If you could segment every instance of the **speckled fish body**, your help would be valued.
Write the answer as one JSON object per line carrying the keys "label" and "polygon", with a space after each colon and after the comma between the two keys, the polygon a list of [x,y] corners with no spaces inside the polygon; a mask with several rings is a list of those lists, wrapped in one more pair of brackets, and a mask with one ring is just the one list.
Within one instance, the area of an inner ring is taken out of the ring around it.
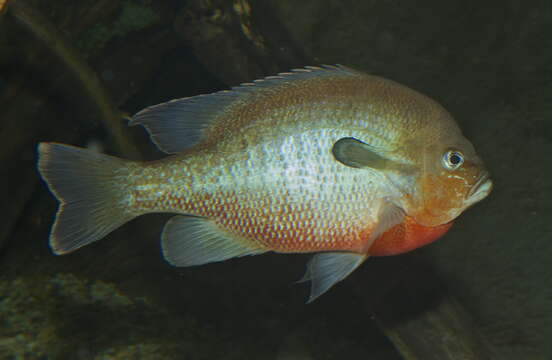
{"label": "speckled fish body", "polygon": [[[65,253],[98,239],[133,217],[152,212],[180,213],[166,224],[162,237],[163,252],[168,261],[177,266],[197,265],[233,257],[268,252],[316,252],[304,279],[312,281],[311,300],[348,275],[370,255],[391,255],[411,250],[434,240],[446,232],[456,217],[469,206],[485,197],[491,189],[491,183],[482,163],[449,114],[434,101],[397,83],[340,66],[306,68],[213,94],[176,100],[148,108],[135,115],[130,124],[144,124],[160,149],[172,155],[158,161],[143,163],[125,161],[58,144],[41,144],[39,169],[62,204],[51,235],[51,245],[56,253]],[[78,199],[101,199],[102,213],[96,211],[87,223],[68,223],[81,210],[69,212],[76,187],[82,188]],[[66,191],[71,181],[102,175],[101,186],[83,183]],[[82,164],[72,170],[62,170],[63,164]]]}

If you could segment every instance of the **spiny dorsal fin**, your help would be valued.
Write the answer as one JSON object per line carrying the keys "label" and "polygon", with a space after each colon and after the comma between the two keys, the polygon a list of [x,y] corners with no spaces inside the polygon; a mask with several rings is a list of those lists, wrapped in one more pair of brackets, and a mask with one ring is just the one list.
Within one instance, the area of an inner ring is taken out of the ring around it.
{"label": "spiny dorsal fin", "polygon": [[173,100],[146,108],[134,115],[128,125],[143,125],[149,132],[153,142],[157,145],[159,149],[169,154],[178,153],[202,141],[206,129],[216,122],[230,107],[237,106],[246,107],[249,102],[254,99],[256,95],[270,94],[272,90],[280,86],[298,81],[327,76],[354,76],[362,73],[341,65],[325,65],[321,67],[307,67],[257,80],[251,83],[245,83],[230,90],[221,91],[214,93]]}

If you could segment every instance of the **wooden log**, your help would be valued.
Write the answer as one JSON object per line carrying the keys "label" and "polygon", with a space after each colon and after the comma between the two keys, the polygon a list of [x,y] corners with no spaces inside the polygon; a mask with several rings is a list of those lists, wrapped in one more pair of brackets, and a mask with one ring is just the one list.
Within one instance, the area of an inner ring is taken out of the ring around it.
{"label": "wooden log", "polygon": [[[410,360],[485,360],[498,359],[477,329],[471,318],[462,305],[455,300],[452,296],[445,294],[429,309],[418,314],[410,319],[401,318],[393,308],[388,305],[374,308],[377,322],[405,359]],[[403,300],[401,306],[405,305]]]}
{"label": "wooden log", "polygon": [[498,359],[491,346],[480,333],[477,325],[466,310],[449,292],[435,272],[424,260],[410,254],[397,258],[377,259],[363,269],[362,276],[353,276],[350,281],[357,294],[362,297],[367,305],[367,311],[372,313],[375,321],[406,360],[485,360]]}

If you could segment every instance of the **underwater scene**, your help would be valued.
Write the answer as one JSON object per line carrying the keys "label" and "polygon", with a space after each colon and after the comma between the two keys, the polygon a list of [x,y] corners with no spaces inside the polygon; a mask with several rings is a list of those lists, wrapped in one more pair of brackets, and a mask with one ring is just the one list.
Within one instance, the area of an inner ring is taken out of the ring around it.
{"label": "underwater scene", "polygon": [[76,1],[0,0],[0,98],[1,220],[0,231],[0,359],[229,359],[294,360],[365,359],[392,360],[552,360],[552,90],[552,3],[513,1],[193,0],[88,0]]}

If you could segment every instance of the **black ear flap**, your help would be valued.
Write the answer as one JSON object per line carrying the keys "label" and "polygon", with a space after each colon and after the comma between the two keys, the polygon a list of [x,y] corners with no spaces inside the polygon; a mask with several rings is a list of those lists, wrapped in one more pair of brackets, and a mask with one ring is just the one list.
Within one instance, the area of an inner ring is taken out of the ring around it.
{"label": "black ear flap", "polygon": [[347,166],[355,168],[368,168],[380,169],[385,167],[388,160],[378,154],[373,147],[352,137],[339,139],[332,148],[332,153],[337,161]]}

